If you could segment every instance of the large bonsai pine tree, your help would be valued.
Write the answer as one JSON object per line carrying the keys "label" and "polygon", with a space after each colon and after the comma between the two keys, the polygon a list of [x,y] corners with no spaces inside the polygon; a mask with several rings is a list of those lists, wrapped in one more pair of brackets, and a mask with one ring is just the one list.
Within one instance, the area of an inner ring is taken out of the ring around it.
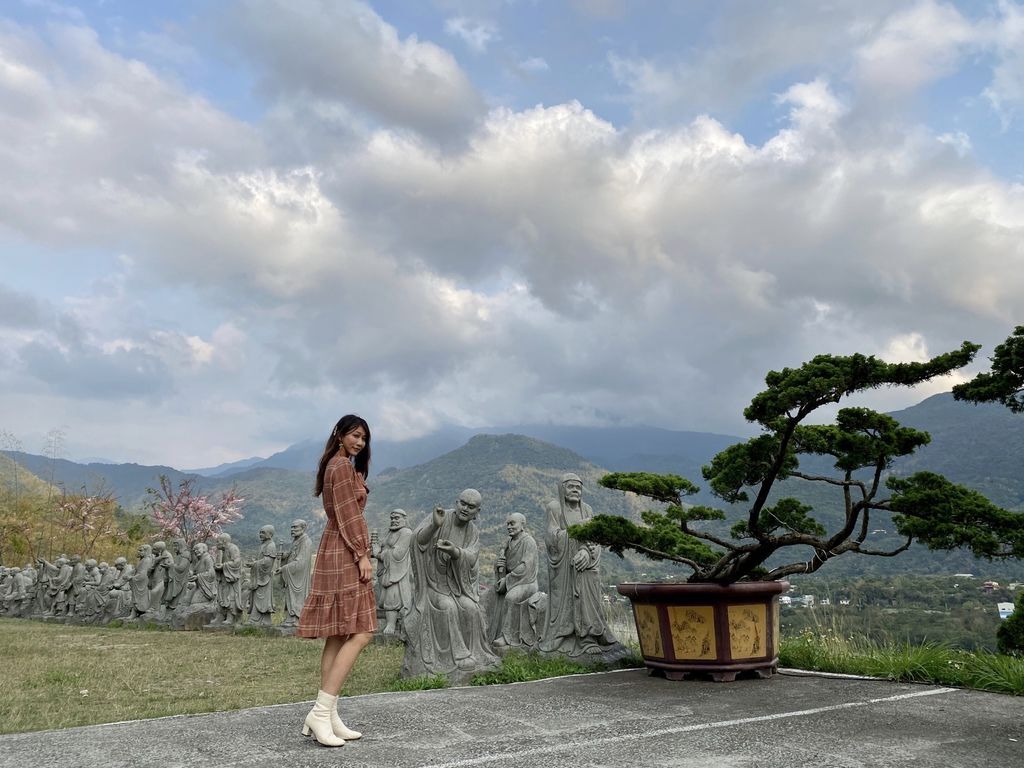
{"label": "large bonsai pine tree", "polygon": [[[700,521],[725,520],[725,511],[705,506],[687,506],[682,499],[698,490],[689,480],[678,476],[647,473],[612,473],[600,479],[603,486],[635,493],[665,505],[662,510],[644,512],[642,526],[622,517],[599,515],[586,524],[569,529],[579,539],[604,545],[618,554],[629,548],[656,559],[675,561],[692,569],[689,581],[726,584],[742,580],[773,580],[816,571],[829,560],[844,554],[895,556],[919,540],[933,550],[965,547],[985,558],[1024,557],[1024,515],[1001,509],[976,492],[929,471],[902,478],[889,473],[893,461],[930,442],[929,434],[902,426],[891,417],[866,408],[849,407],[839,410],[832,425],[805,424],[813,412],[857,393],[885,386],[913,386],[959,369],[971,362],[979,347],[966,341],[960,348],[922,363],[887,363],[873,357],[821,355],[795,369],[769,372],[765,388],[744,411],[745,418],[760,425],[762,434],[718,453],[702,472],[713,494],[728,503],[746,505],[745,512],[727,536],[694,525]],[[833,531],[814,518],[814,508],[791,496],[771,500],[775,485],[788,477],[834,488],[841,521]],[[865,543],[872,528],[894,528],[905,538],[900,545],[888,550],[874,550]],[[828,456],[835,471],[829,474],[812,474],[801,470],[800,456]],[[814,552],[795,561],[768,567],[767,560],[780,551],[805,552]]]}

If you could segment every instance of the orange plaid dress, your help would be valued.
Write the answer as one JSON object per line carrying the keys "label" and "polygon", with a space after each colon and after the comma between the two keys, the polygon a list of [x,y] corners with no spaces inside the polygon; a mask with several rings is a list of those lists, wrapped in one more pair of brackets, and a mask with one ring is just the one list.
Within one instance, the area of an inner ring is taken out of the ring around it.
{"label": "orange plaid dress", "polygon": [[339,452],[329,460],[325,474],[322,499],[328,522],[321,538],[312,575],[311,588],[302,608],[296,634],[301,637],[315,638],[375,631],[378,627],[373,581],[360,582],[357,560],[371,551],[370,538],[363,512],[367,499],[368,489],[348,458]]}

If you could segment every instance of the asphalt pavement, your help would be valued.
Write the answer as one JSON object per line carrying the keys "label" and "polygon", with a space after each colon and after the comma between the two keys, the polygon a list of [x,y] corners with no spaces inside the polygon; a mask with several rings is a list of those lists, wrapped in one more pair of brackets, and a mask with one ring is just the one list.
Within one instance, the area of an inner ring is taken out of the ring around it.
{"label": "asphalt pavement", "polygon": [[508,685],[366,695],[342,699],[341,712],[348,725],[364,732],[363,739],[330,749],[300,735],[301,723],[312,702],[0,736],[0,768],[72,766],[143,768],[274,766],[278,767],[354,766],[460,768],[587,768],[604,767],[783,768],[806,767],[1024,768],[1024,697],[839,676],[815,676],[787,670],[769,680],[743,679],[730,683],[693,680],[674,682],[650,676],[643,670],[627,670]]}

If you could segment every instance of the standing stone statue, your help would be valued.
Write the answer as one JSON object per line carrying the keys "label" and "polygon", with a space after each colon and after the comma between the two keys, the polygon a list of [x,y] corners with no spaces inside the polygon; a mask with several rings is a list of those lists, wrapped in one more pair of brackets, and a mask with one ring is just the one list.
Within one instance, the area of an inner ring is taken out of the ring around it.
{"label": "standing stone statue", "polygon": [[412,607],[413,601],[412,560],[411,548],[413,533],[407,523],[407,513],[401,509],[393,509],[389,516],[389,530],[382,543],[374,543],[373,555],[378,561],[377,575],[378,585],[378,606],[384,613],[385,623],[381,634],[388,635],[398,634],[400,620],[404,629],[405,619]]}
{"label": "standing stone statue", "polygon": [[36,569],[32,567],[32,563],[28,562],[22,569],[22,577],[25,589],[24,597],[20,606],[18,614],[22,617],[26,618],[30,617],[36,604],[38,585],[38,573]]}
{"label": "standing stone statue", "polygon": [[155,561],[151,545],[143,544],[138,549],[139,562],[135,567],[135,572],[131,579],[130,584],[133,603],[132,607],[131,618],[135,619],[141,616],[150,609],[151,597],[149,582]]}
{"label": "standing stone statue", "polygon": [[190,603],[190,608],[198,608],[219,609],[219,589],[217,573],[214,561],[208,550],[208,546],[202,542],[196,542],[193,547],[193,554],[194,570],[188,581],[194,586]]}
{"label": "standing stone statue", "polygon": [[96,621],[101,617],[106,601],[106,594],[101,593],[100,586],[103,580],[103,576],[95,559],[90,558],[84,562],[85,574],[80,588],[76,610],[76,617],[88,622]]}
{"label": "standing stone statue", "polygon": [[592,544],[582,544],[568,537],[567,526],[585,522],[592,517],[591,507],[582,501],[583,481],[574,473],[565,473],[558,486],[558,499],[547,504],[547,527],[545,541],[548,558],[549,588],[548,610],[543,634],[539,647],[543,653],[563,655],[579,661],[614,661],[627,655],[628,651],[616,639],[607,626],[604,616],[599,565],[601,548]]}
{"label": "standing stone statue", "polygon": [[65,615],[67,611],[67,594],[71,587],[72,567],[65,555],[60,555],[52,566],[44,560],[43,562],[53,574],[50,579],[48,588],[50,609],[46,615],[51,617]]}
{"label": "standing stone statue", "polygon": [[57,566],[43,558],[39,556],[36,560],[37,567],[36,596],[36,603],[34,609],[33,616],[44,617],[52,614],[52,600],[50,590],[51,581],[57,575]]}
{"label": "standing stone statue", "polygon": [[173,555],[170,550],[165,551],[163,558],[167,574],[162,602],[168,610],[173,611],[185,602],[191,564],[191,559],[186,540],[180,537],[172,540]]}
{"label": "standing stone statue", "polygon": [[270,626],[272,622],[272,615],[274,610],[272,588],[272,575],[275,568],[277,557],[277,549],[273,537],[275,531],[273,526],[267,525],[260,528],[259,537],[261,544],[258,556],[248,561],[245,565],[251,568],[252,578],[251,612],[248,625]]}
{"label": "standing stone statue", "polygon": [[307,533],[307,524],[305,520],[297,519],[291,523],[292,547],[283,557],[280,565],[273,573],[280,574],[285,588],[285,603],[286,615],[281,627],[292,627],[297,626],[303,604],[310,588],[313,547],[311,540]]}
{"label": "standing stone statue", "polygon": [[407,645],[401,673],[403,677],[444,674],[459,683],[473,672],[498,666],[499,660],[486,645],[483,613],[479,602],[478,561],[480,547],[478,526],[475,522],[481,507],[481,494],[473,488],[460,493],[455,509],[448,510],[438,507],[415,529],[413,543],[416,578],[414,605],[407,618]]}
{"label": "standing stone statue", "polygon": [[544,596],[538,589],[538,549],[535,539],[526,529],[526,517],[520,513],[511,513],[505,523],[510,537],[495,563],[495,589],[496,599],[493,618],[490,628],[490,638],[494,647],[499,650],[511,647],[533,649],[538,642],[536,605]]}
{"label": "standing stone statue", "polygon": [[149,584],[150,598],[150,613],[157,615],[162,615],[164,610],[163,599],[168,573],[168,553],[165,541],[156,541],[152,545],[154,564],[150,574]]}
{"label": "standing stone statue", "polygon": [[217,538],[218,546],[214,566],[218,580],[218,593],[219,615],[210,623],[211,626],[224,625],[230,626],[241,621],[242,609],[241,591],[242,561],[240,550],[227,533],[220,533]]}
{"label": "standing stone statue", "polygon": [[71,556],[70,563],[72,567],[71,584],[67,592],[67,615],[71,616],[75,615],[82,593],[86,576],[86,565],[84,564],[80,555],[76,554]]}

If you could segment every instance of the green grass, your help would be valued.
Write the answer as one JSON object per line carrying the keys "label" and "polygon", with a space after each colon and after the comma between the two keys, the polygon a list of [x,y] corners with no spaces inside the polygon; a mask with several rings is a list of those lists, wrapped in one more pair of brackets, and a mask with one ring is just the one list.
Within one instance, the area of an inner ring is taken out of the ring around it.
{"label": "green grass", "polygon": [[500,669],[474,675],[470,685],[488,685],[530,681],[554,677],[608,670],[614,668],[639,667],[644,664],[638,653],[621,661],[614,665],[585,666],[560,657],[546,658],[534,653],[526,653],[519,651],[510,651],[503,657]]}
{"label": "green grass", "polygon": [[896,681],[947,685],[1024,696],[1024,659],[987,652],[970,652],[935,643],[914,644],[895,642],[879,642],[860,637],[851,637],[827,631],[815,632],[807,631],[794,638],[783,639],[780,651],[780,665],[804,670],[864,675]]}
{"label": "green grass", "polygon": [[[303,639],[194,632],[144,631],[134,628],[89,627],[0,618],[0,667],[3,671],[5,693],[0,699],[0,733],[20,732],[180,714],[188,714],[311,700],[318,690],[321,643]],[[403,646],[373,644],[363,652],[342,694],[350,695],[408,688],[410,682],[398,679]]]}

